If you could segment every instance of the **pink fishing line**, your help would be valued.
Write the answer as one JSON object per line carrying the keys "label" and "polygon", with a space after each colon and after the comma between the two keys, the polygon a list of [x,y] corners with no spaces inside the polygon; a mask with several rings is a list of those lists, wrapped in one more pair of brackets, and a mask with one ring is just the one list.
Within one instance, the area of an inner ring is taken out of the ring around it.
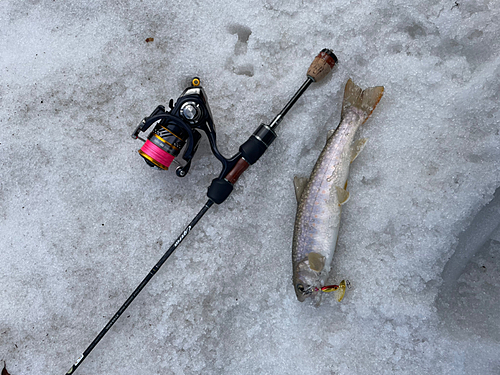
{"label": "pink fishing line", "polygon": [[166,152],[157,146],[153,143],[151,141],[147,140],[141,149],[143,152],[164,166],[168,168],[175,157],[172,155]]}

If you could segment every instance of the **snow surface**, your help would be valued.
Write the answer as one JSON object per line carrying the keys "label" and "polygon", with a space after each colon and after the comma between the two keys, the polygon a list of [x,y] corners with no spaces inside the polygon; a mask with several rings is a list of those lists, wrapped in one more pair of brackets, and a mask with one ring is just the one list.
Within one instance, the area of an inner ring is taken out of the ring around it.
{"label": "snow surface", "polygon": [[[332,48],[340,63],[328,79],[309,88],[278,128],[279,136],[265,156],[242,176],[228,201],[211,209],[77,371],[81,374],[492,374],[500,373],[500,241],[498,203],[487,206],[500,184],[499,92],[500,88],[500,2],[484,0],[356,1],[296,0],[113,2],[44,0],[0,1],[0,356],[11,375],[65,373],[206,201],[206,188],[221,169],[204,139],[188,176],[180,180],[173,171],[154,171],[136,154],[141,143],[129,138],[137,123],[158,105],[178,96],[192,75],[201,76],[217,126],[219,146],[224,155],[231,156],[261,122],[269,122],[302,83],[311,60],[323,48]],[[292,176],[309,174],[330,130],[338,124],[343,87],[349,76],[362,87],[384,85],[386,90],[381,102],[360,133],[370,141],[351,168],[349,203],[345,205],[331,282],[347,277],[353,286],[341,304],[326,295],[320,308],[297,302],[291,282],[291,243],[295,210]],[[482,222],[489,228],[475,234]]]}

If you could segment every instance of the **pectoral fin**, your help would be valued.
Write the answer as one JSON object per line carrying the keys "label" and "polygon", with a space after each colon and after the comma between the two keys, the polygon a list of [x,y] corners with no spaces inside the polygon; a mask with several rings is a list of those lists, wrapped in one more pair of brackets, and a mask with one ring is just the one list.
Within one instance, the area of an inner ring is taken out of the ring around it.
{"label": "pectoral fin", "polygon": [[356,159],[359,154],[363,149],[367,141],[367,139],[366,138],[362,138],[355,142],[352,149],[352,153],[351,162],[352,162]]}
{"label": "pectoral fin", "polygon": [[309,267],[313,270],[317,272],[321,272],[323,270],[325,263],[325,258],[324,256],[320,254],[315,252],[312,252],[308,254]]}
{"label": "pectoral fin", "polygon": [[335,186],[339,203],[341,205],[345,204],[348,201],[349,197],[349,192],[342,188],[337,186]]}
{"label": "pectoral fin", "polygon": [[301,177],[295,176],[294,179],[294,183],[295,191],[297,202],[299,202],[305,188],[309,180],[305,177]]}

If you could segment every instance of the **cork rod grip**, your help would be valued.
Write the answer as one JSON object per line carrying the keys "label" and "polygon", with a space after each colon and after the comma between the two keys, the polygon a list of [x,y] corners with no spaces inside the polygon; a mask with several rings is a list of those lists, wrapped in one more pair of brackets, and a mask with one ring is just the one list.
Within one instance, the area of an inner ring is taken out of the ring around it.
{"label": "cork rod grip", "polygon": [[330,71],[338,61],[337,57],[333,54],[332,50],[324,49],[316,56],[309,68],[306,75],[314,81],[318,82],[324,78]]}

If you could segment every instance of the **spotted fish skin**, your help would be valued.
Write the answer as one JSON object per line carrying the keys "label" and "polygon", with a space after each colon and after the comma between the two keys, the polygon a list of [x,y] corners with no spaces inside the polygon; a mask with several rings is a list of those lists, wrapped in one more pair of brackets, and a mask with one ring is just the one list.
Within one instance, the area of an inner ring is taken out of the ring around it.
{"label": "spotted fish skin", "polygon": [[383,93],[383,87],[377,87],[369,88],[363,91],[350,80],[346,84],[342,109],[341,122],[333,133],[329,136],[308,180],[296,177],[294,181],[298,203],[295,223],[292,249],[293,281],[297,299],[303,303],[309,296],[313,302],[319,305],[321,298],[320,290],[328,277],[337,241],[340,224],[342,206],[350,197],[346,190],[350,164],[362,148],[366,140],[354,141],[357,130],[366,121],[381,98]]}

